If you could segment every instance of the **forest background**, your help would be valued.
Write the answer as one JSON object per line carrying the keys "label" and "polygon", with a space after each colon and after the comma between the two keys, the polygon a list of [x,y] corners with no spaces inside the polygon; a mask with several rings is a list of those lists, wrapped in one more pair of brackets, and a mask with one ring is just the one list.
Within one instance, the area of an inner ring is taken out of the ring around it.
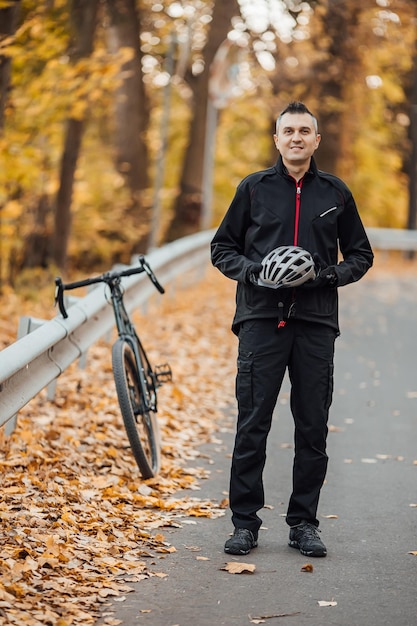
{"label": "forest background", "polygon": [[318,116],[323,140],[316,157],[320,168],[342,176],[353,192],[366,226],[417,228],[417,3],[413,0],[55,0],[0,0],[0,289],[4,294],[25,284],[50,280],[56,271],[69,274],[107,269],[116,262],[129,263],[132,255],[219,223],[239,181],[248,173],[272,165],[277,157],[272,138],[276,116],[292,100],[303,100]]}

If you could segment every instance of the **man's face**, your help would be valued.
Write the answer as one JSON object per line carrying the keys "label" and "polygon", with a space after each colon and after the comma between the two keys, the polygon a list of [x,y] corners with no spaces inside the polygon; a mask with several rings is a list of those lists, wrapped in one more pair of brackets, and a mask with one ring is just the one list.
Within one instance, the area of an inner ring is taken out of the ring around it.
{"label": "man's face", "polygon": [[276,135],[274,137],[275,144],[281,155],[285,164],[296,167],[305,164],[309,164],[310,159],[320,143],[320,135],[316,133],[313,118],[307,113],[285,113],[281,119]]}

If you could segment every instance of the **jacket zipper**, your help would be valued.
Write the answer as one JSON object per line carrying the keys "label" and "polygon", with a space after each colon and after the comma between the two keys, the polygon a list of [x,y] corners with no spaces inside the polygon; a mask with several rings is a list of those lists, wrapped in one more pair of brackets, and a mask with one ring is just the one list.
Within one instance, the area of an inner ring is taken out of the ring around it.
{"label": "jacket zipper", "polygon": [[[300,216],[301,191],[303,180],[302,178],[297,182],[294,178],[296,186],[295,218],[294,235],[294,246],[298,245],[299,222]],[[283,314],[283,303],[279,301],[278,306],[279,313],[278,322],[278,328],[283,328],[286,324]],[[288,318],[295,313],[295,293],[293,289],[292,294],[292,300],[289,309],[288,314]]]}
{"label": "jacket zipper", "polygon": [[294,246],[298,246],[298,238],[299,228],[300,212],[301,196],[301,192],[303,181],[301,178],[298,182],[296,180],[296,193],[295,212],[295,216],[294,239]]}

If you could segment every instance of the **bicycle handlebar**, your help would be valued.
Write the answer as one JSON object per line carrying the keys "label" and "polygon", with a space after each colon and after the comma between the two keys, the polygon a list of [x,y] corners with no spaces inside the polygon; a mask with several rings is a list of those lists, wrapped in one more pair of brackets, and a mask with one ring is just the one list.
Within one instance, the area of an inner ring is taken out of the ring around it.
{"label": "bicycle handlebar", "polygon": [[[161,294],[165,294],[165,290],[159,282],[156,277],[154,273],[146,259],[144,255],[139,255],[138,260],[144,270],[156,288]],[[125,276],[130,275],[128,270],[126,270]]]}
{"label": "bicycle handlebar", "polygon": [[162,295],[166,291],[159,282],[144,255],[138,256],[139,267],[132,267],[121,271],[113,270],[102,274],[98,276],[85,279],[71,283],[64,284],[59,276],[55,280],[56,289],[55,294],[55,305],[58,304],[59,309],[63,317],[67,318],[68,314],[65,308],[63,295],[65,290],[70,290],[103,282],[110,285],[112,282],[117,281],[121,278],[145,272],[155,287]]}

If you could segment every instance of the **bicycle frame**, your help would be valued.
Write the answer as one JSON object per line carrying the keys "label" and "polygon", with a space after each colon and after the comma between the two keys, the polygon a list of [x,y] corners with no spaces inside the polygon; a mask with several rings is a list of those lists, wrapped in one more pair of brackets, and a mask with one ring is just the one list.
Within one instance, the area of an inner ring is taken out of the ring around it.
{"label": "bicycle frame", "polygon": [[[104,282],[109,286],[111,292],[110,297],[114,313],[116,326],[119,337],[129,342],[135,355],[136,361],[139,365],[143,360],[148,372],[144,372],[142,368],[138,369],[143,402],[145,406],[142,408],[146,411],[152,411],[156,412],[157,408],[156,393],[150,393],[146,379],[147,375],[151,378],[153,390],[158,386],[155,376],[151,367],[144,348],[141,342],[134,326],[127,312],[123,299],[123,292],[121,288],[121,279],[118,275]],[[141,351],[143,359],[139,356]]]}

